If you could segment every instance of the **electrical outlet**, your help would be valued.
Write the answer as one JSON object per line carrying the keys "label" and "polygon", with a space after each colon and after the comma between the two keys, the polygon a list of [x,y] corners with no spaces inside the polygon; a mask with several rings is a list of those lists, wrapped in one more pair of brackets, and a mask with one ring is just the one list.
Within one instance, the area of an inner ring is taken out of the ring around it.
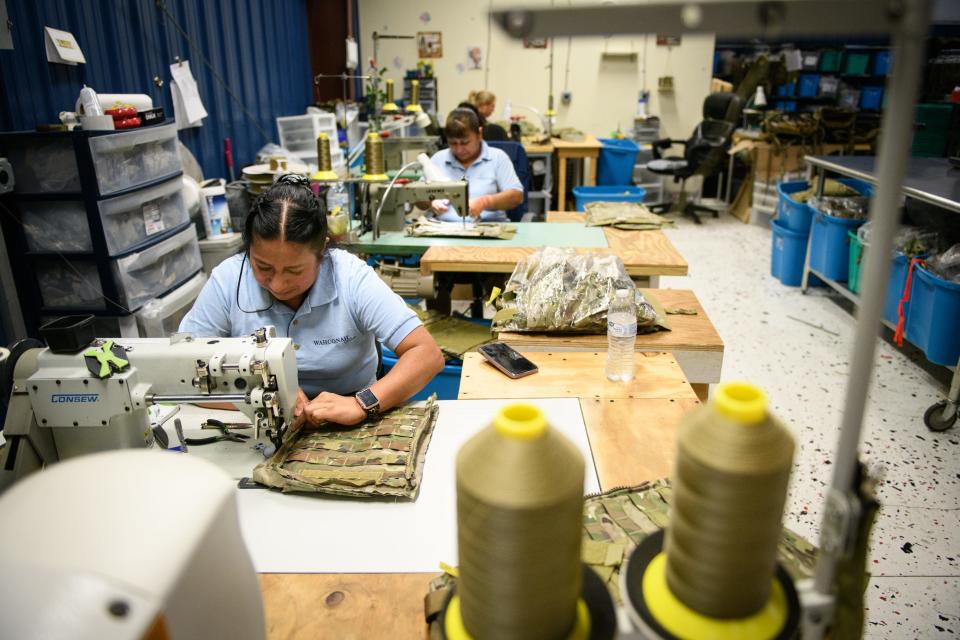
{"label": "electrical outlet", "polygon": [[572,92],[568,91],[563,91],[561,94],[561,103],[564,105],[569,105],[572,99]]}

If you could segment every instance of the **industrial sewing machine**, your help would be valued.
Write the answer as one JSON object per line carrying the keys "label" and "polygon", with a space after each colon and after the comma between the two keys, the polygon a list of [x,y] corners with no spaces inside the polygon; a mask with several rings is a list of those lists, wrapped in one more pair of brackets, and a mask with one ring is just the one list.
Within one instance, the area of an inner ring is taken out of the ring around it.
{"label": "industrial sewing machine", "polygon": [[374,240],[378,238],[381,232],[403,232],[405,224],[406,204],[427,203],[436,199],[446,200],[459,212],[467,212],[469,204],[469,191],[467,181],[431,181],[427,182],[412,182],[404,184],[372,184],[370,188],[370,200],[376,207],[371,220]]}
{"label": "industrial sewing machine", "polygon": [[153,404],[230,402],[253,421],[258,439],[262,431],[278,445],[292,416],[298,389],[296,361],[291,339],[277,337],[273,326],[262,327],[249,337],[203,338],[181,333],[168,338],[93,339],[89,319],[63,318],[41,330],[51,347],[14,350],[15,361],[7,363],[13,379],[4,429],[7,444],[0,454],[0,493],[26,474],[61,460],[106,450],[151,447],[154,443],[147,410]]}

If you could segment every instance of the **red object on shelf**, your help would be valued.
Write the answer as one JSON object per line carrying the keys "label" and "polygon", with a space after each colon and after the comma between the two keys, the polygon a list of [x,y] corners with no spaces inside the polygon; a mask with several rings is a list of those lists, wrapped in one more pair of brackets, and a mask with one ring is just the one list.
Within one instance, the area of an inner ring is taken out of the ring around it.
{"label": "red object on shelf", "polygon": [[122,118],[123,119],[114,118],[114,129],[125,129],[136,128],[141,125],[141,119],[135,116],[134,117]]}
{"label": "red object on shelf", "polygon": [[113,117],[115,121],[137,117],[137,111],[135,107],[131,105],[118,105],[108,109],[106,109],[104,113]]}
{"label": "red object on shelf", "polygon": [[960,104],[960,86],[956,86],[953,90],[950,95],[950,102],[954,104]]}

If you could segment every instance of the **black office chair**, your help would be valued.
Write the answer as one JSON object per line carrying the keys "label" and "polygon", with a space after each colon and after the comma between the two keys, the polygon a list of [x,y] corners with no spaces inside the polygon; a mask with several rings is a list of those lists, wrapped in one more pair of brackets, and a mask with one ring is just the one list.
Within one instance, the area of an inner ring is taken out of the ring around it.
{"label": "black office chair", "polygon": [[528,196],[531,186],[531,171],[529,161],[525,149],[521,143],[509,141],[500,142],[488,141],[487,143],[490,147],[499,149],[505,152],[511,161],[524,190],[524,198],[522,203],[513,209],[505,213],[511,222],[520,222],[523,216],[528,210]]}
{"label": "black office chair", "polygon": [[[648,170],[659,175],[672,176],[675,182],[681,182],[680,195],[676,203],[669,201],[651,206],[650,209],[658,213],[675,212],[691,218],[697,224],[702,224],[698,212],[719,216],[719,211],[688,201],[685,189],[685,181],[696,174],[705,177],[713,176],[720,171],[743,105],[741,98],[733,93],[713,93],[705,99],[703,107],[703,121],[698,124],[689,140],[662,139],[652,142],[654,159],[645,166]],[[661,156],[662,152],[675,144],[682,144],[684,148],[683,156]]]}

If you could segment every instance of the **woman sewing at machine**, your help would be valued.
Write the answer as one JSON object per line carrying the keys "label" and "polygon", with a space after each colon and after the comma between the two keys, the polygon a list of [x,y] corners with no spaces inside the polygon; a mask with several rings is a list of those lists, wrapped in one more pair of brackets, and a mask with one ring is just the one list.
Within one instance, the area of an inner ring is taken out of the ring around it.
{"label": "woman sewing at machine", "polygon": [[[298,419],[316,425],[326,421],[347,425],[358,424],[370,413],[389,409],[416,394],[444,367],[444,358],[432,336],[424,329],[415,313],[363,262],[347,252],[329,246],[325,208],[302,176],[287,175],[258,197],[247,216],[243,232],[245,251],[217,265],[194,305],[182,321],[178,330],[200,336],[244,336],[265,325],[274,325],[279,336],[293,338],[301,388],[295,413]],[[398,355],[398,362],[384,378],[376,380],[379,358],[375,341],[383,343]]]}
{"label": "woman sewing at machine", "polygon": [[469,212],[453,212],[445,201],[435,199],[431,204],[432,212],[443,221],[461,221],[461,215],[470,215],[474,220],[489,221],[507,221],[506,212],[520,205],[523,201],[523,188],[510,159],[503,151],[491,147],[483,141],[480,120],[475,111],[459,107],[450,113],[446,121],[445,132],[448,148],[438,152],[432,156],[431,161],[452,179],[469,181]]}
{"label": "woman sewing at machine", "polygon": [[507,132],[504,128],[497,124],[488,121],[493,114],[496,106],[496,96],[490,91],[482,90],[480,91],[471,91],[466,102],[459,104],[458,108],[466,106],[476,111],[480,119],[481,126],[483,130],[483,139],[486,141],[508,141],[509,137]]}

